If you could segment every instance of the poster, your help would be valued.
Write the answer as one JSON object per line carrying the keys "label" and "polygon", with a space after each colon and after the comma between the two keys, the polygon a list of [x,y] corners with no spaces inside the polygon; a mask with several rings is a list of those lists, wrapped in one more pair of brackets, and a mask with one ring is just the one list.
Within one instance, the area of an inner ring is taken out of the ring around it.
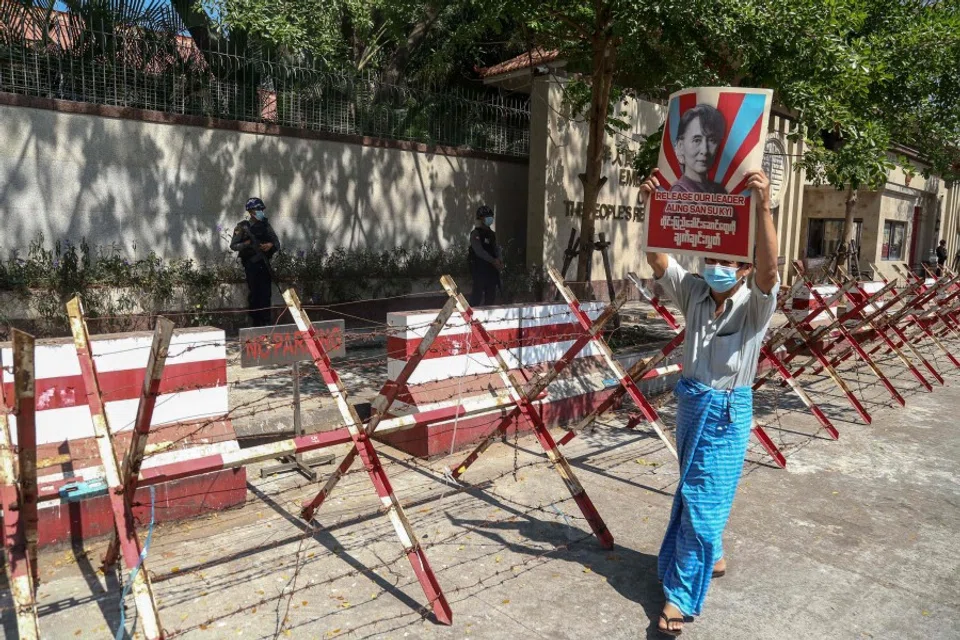
{"label": "poster", "polygon": [[685,89],[670,96],[656,175],[661,186],[648,200],[644,226],[643,250],[676,254],[690,254],[719,259],[752,262],[755,237],[755,197],[745,186],[747,171],[761,168],[772,96],[771,90],[732,88]]}

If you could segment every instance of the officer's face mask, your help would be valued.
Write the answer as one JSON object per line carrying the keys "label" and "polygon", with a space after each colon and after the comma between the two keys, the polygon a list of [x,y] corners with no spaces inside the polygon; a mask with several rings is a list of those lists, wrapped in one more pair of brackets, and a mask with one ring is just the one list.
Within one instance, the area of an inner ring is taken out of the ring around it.
{"label": "officer's face mask", "polygon": [[483,222],[485,226],[490,227],[491,227],[494,222],[494,217],[492,216],[487,216],[483,218]]}
{"label": "officer's face mask", "polygon": [[713,291],[720,293],[724,293],[736,286],[740,279],[737,274],[738,267],[716,264],[704,264],[701,273],[704,279]]}
{"label": "officer's face mask", "polygon": [[254,216],[258,221],[262,221],[266,219],[266,215],[264,210],[258,210],[254,212]]}

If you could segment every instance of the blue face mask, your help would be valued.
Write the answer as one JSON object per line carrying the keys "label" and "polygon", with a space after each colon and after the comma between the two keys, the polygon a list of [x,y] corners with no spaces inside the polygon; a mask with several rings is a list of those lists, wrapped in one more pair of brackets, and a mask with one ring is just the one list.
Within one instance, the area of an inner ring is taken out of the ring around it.
{"label": "blue face mask", "polygon": [[265,220],[266,216],[266,215],[264,210],[258,210],[254,213],[254,217],[259,221],[261,221]]}
{"label": "blue face mask", "polygon": [[491,227],[494,222],[494,217],[492,216],[488,216],[484,218],[483,217],[483,222],[487,227]]}
{"label": "blue face mask", "polygon": [[734,287],[739,281],[737,274],[737,267],[711,264],[706,264],[702,276],[712,290],[718,293],[723,293],[728,291]]}

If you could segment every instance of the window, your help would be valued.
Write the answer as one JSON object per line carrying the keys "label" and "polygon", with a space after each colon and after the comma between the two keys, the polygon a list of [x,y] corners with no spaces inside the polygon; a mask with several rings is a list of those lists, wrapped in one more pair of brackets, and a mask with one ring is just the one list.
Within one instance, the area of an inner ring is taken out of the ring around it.
{"label": "window", "polygon": [[881,253],[881,259],[891,261],[899,261],[904,259],[904,250],[906,231],[906,222],[894,221],[885,221],[883,233],[883,241]]}
{"label": "window", "polygon": [[[810,219],[808,228],[806,258],[815,258],[833,255],[842,240],[843,224],[843,219]],[[861,244],[862,220],[854,220],[854,238],[858,258]]]}

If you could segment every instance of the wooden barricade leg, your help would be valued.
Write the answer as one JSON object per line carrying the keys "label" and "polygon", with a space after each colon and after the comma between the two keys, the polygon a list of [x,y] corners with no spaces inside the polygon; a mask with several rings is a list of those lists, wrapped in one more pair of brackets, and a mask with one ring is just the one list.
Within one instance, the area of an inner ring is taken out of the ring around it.
{"label": "wooden barricade leg", "polygon": [[[595,338],[593,341],[607,365],[617,377],[620,384],[635,403],[666,447],[674,457],[677,457],[676,446],[668,436],[655,409],[640,391],[634,380],[626,372],[616,359],[605,341]],[[580,307],[579,301],[573,293],[565,284],[555,268],[551,266],[546,269],[549,275],[569,306],[574,316],[585,331],[590,329],[590,320]]]}
{"label": "wooden barricade leg", "polygon": [[[927,325],[920,316],[914,314],[910,314],[919,330],[913,342],[915,344],[921,341],[923,336],[929,337],[936,347],[941,350],[954,365],[960,368],[960,361],[957,360],[949,349],[939,340],[937,336]],[[905,278],[911,277],[920,282],[921,286],[924,291],[928,290],[926,283],[922,277],[908,270],[901,270],[894,265],[895,270]],[[948,331],[951,330],[950,323],[936,307],[930,311],[931,317],[944,324]],[[924,265],[922,265],[931,277],[938,282],[941,281]],[[934,304],[938,306],[945,301],[933,299]]]}
{"label": "wooden barricade leg", "polygon": [[[871,355],[880,349],[885,344],[890,352],[895,354],[924,388],[928,391],[932,391],[933,387],[921,373],[913,362],[874,322],[867,320],[862,324],[873,331],[882,343],[868,353]],[[847,297],[852,303],[857,302],[853,294],[848,292]],[[862,295],[866,295],[864,290],[861,288]],[[861,312],[860,317],[864,317]]]}
{"label": "wooden barricade leg", "polygon": [[18,330],[13,330],[14,387],[17,419],[20,501],[28,554],[31,566],[34,590],[39,583],[39,575],[37,559],[38,525],[37,448],[35,412],[36,407],[35,386],[34,337]]}
{"label": "wooden barricade leg", "polygon": [[[351,443],[353,439],[345,426],[331,431],[300,436],[280,441],[223,453],[213,454],[171,462],[141,470],[137,486],[146,487],[194,476],[245,466],[282,457],[306,453],[333,446]],[[515,404],[509,397],[497,396],[492,398],[468,399],[456,405],[447,405],[421,412],[382,420],[376,433],[391,433],[459,418],[467,417],[498,410],[502,411]],[[45,494],[41,492],[38,500],[60,500],[58,492],[49,492]]]}
{"label": "wooden barricade leg", "polygon": [[[0,383],[0,506],[3,510],[3,543],[5,554],[5,564],[20,640],[38,640],[40,635],[35,596],[36,583],[34,577],[36,573],[28,548],[25,521],[27,517],[20,484],[17,477],[13,446],[3,386]],[[29,339],[16,340],[19,332],[14,330],[14,347],[15,363],[17,350],[21,352],[19,359],[21,367],[29,365],[30,374],[33,368],[33,337],[24,335]],[[24,428],[18,416],[18,444],[22,452],[24,446]],[[36,487],[35,461],[32,485]],[[34,441],[33,454],[35,460],[35,434],[30,440]],[[34,493],[34,508],[36,508],[36,493]],[[15,366],[15,388],[17,383]],[[33,376],[29,375],[31,386]],[[26,382],[21,378],[19,382]]]}
{"label": "wooden barricade leg", "polygon": [[[432,323],[419,345],[416,353],[409,359],[396,379],[385,383],[371,406],[371,416],[365,428],[366,435],[371,436],[392,405],[400,391],[404,388],[413,372],[429,351],[455,309],[455,304],[449,300]],[[319,507],[350,468],[358,455],[358,451],[355,446],[346,456],[315,497],[303,504],[301,515],[305,520],[311,520]]]}
{"label": "wooden barricade leg", "polygon": [[[144,457],[163,371],[175,324],[160,315],[157,321],[146,368],[133,431],[127,454],[122,461],[121,478],[124,488],[124,497],[128,505],[132,508],[140,471]],[[108,567],[116,563],[120,550],[120,541],[119,532],[115,529],[111,541],[103,558],[103,566]]]}
{"label": "wooden barricade leg", "polygon": [[[937,296],[941,291],[956,285],[958,281],[958,277],[954,276],[949,279],[939,279],[933,286],[927,287],[922,279],[913,277],[912,284],[908,285],[909,289],[923,288],[925,290],[913,299],[905,302],[903,307],[898,311],[883,324],[883,328],[888,329],[901,341],[895,345],[895,349],[905,345],[940,384],[945,384],[943,377],[923,355],[916,348],[913,341],[907,339],[905,333],[898,325],[899,321],[905,317],[916,316],[917,311],[921,310],[929,303],[938,304]],[[871,354],[878,350],[879,346],[870,352]],[[884,340],[889,343],[893,340]],[[917,323],[922,325],[922,321]]]}
{"label": "wooden barricade leg", "polygon": [[[925,325],[923,319],[917,316],[911,316],[916,320],[916,324],[919,329],[919,334],[913,343],[918,342],[924,335],[930,339],[938,349],[940,349],[952,363],[958,368],[960,368],[960,362],[929,327]],[[939,318],[939,314],[933,314]],[[945,321],[943,323],[949,327]]]}
{"label": "wooden barricade leg", "polygon": [[[831,437],[835,440],[839,439],[839,432],[825,414],[806,392],[789,370],[781,359],[775,355],[770,347],[765,346],[761,348],[761,355],[765,357],[771,362],[775,369],[810,411]],[[765,379],[760,379],[753,386],[754,391],[761,387]]]}
{"label": "wooden barricade leg", "polygon": [[514,379],[498,348],[489,334],[479,321],[475,319],[473,310],[459,291],[451,276],[444,275],[440,281],[450,297],[456,301],[459,313],[471,328],[472,334],[478,341],[487,356],[496,363],[499,375],[515,400],[520,410],[533,426],[534,432],[547,456],[557,470],[594,533],[598,538],[604,548],[613,548],[613,538],[589,497],[575,475],[569,463],[560,451],[530,400],[522,391],[522,385]]}
{"label": "wooden barricade leg", "polygon": [[[781,347],[786,345],[796,337],[796,332],[789,323],[769,334],[765,344],[768,353],[774,353]],[[804,342],[800,340],[800,344],[787,350],[786,354],[782,359],[782,364],[787,365],[800,355]],[[831,330],[842,320],[837,319],[825,326],[818,328],[811,333],[811,339],[817,339]],[[821,313],[820,309],[815,309],[797,322],[801,326],[807,326],[814,321]],[[838,301],[846,290],[854,285],[852,281],[834,293],[827,301],[828,305]],[[772,372],[759,377],[754,386],[755,390],[762,386],[773,377]],[[792,288],[791,292],[803,282],[799,278]],[[762,352],[758,363],[762,363],[767,356]],[[793,374],[795,378],[803,371],[802,367]],[[790,296],[789,292],[782,300],[786,300]],[[781,383],[786,385],[786,380]]]}
{"label": "wooden barricade leg", "polygon": [[[646,375],[657,371],[657,366],[668,358],[670,354],[683,344],[685,336],[685,330],[681,329],[658,353],[649,358],[640,360],[631,367],[625,374],[634,380],[643,379]],[[627,392],[627,388],[621,384],[612,394],[579,422],[570,432],[577,433],[587,430],[593,422],[617,403]],[[673,372],[664,368],[663,374]]]}
{"label": "wooden barricade leg", "polygon": [[895,334],[899,341],[896,346],[899,347],[906,346],[920,362],[941,385],[945,385],[945,380],[942,375],[929,361],[926,357],[921,354],[910,340],[899,327],[892,323],[887,325],[888,329]]}
{"label": "wooden barricade leg", "polygon": [[443,624],[452,624],[452,612],[433,571],[394,491],[384,468],[356,410],[347,400],[347,393],[326,352],[315,328],[302,308],[298,297],[293,289],[288,289],[283,296],[319,372],[335,401],[349,431],[352,441],[394,528],[437,620]]}
{"label": "wooden barricade leg", "polygon": [[[911,300],[904,302],[904,306],[891,317],[886,318],[884,322],[877,323],[877,329],[885,338],[888,345],[893,344],[892,350],[906,346],[917,359],[941,385],[945,384],[945,380],[939,372],[914,345],[897,325],[902,318],[910,314],[914,309],[921,308],[936,296],[937,291],[944,284],[941,282]],[[910,287],[915,289],[923,285],[922,280],[917,280]],[[894,343],[893,339],[886,336],[887,329],[900,341]],[[879,345],[871,351],[871,355],[883,345]]]}
{"label": "wooden barricade leg", "polygon": [[[591,326],[589,330],[580,335],[561,357],[552,366],[545,375],[536,378],[524,387],[523,394],[530,402],[534,401],[574,360],[579,352],[591,341],[616,314],[627,298],[625,289],[604,311]],[[459,479],[466,471],[499,436],[506,431],[513,422],[521,415],[520,407],[516,407],[499,422],[499,423],[471,452],[461,463],[451,466],[449,470],[453,478]]]}
{"label": "wooden barricade leg", "polygon": [[628,272],[627,277],[635,286],[642,296],[657,312],[666,323],[675,331],[680,331],[681,327],[675,317],[662,303],[657,296],[648,291],[637,274],[633,272]]}
{"label": "wooden barricade leg", "polygon": [[[864,299],[858,302],[848,311],[827,326],[817,329],[811,333],[809,339],[815,341],[826,335],[838,325],[851,319],[859,319],[862,326],[870,326],[881,336],[885,335],[882,330],[890,319],[889,311],[894,305],[906,302],[908,296],[912,294],[916,287],[908,287],[896,294],[892,299],[882,300],[883,296],[893,289],[895,283],[891,283],[885,285],[883,289],[869,296],[861,289]],[[830,364],[833,368],[856,354],[855,350],[848,347],[838,355],[834,356]],[[824,354],[828,354],[836,345],[845,344],[845,340],[840,336],[825,345],[820,351]],[[805,371],[808,366],[819,362],[816,357],[811,357],[795,371],[795,375],[799,375]],[[849,281],[839,290],[848,296],[847,287],[856,282]],[[800,353],[799,349],[795,350],[788,362]],[[865,310],[871,306],[877,307],[868,314]],[[823,369],[818,365],[814,371],[815,375]],[[878,349],[870,350],[868,355],[873,355]],[[800,325],[805,325],[807,321],[801,321]]]}
{"label": "wooden barricade leg", "polygon": [[132,587],[136,608],[145,636],[150,640],[162,638],[163,633],[148,571],[143,563],[141,544],[136,531],[132,509],[125,497],[125,489],[100,388],[88,330],[79,298],[75,298],[67,304],[69,318],[94,429],[94,433],[103,466],[116,528],[119,534],[121,551],[127,570],[134,572]]}
{"label": "wooden barricade leg", "polygon": [[[860,343],[846,328],[841,322],[837,327],[838,330],[850,346],[856,351],[858,355],[887,390],[893,399],[898,402],[901,406],[905,406],[905,400],[879,367],[866,352]],[[811,286],[811,292],[820,305],[825,305],[824,299],[820,293],[816,291]],[[829,306],[823,306],[830,317],[835,319],[837,316]]]}

